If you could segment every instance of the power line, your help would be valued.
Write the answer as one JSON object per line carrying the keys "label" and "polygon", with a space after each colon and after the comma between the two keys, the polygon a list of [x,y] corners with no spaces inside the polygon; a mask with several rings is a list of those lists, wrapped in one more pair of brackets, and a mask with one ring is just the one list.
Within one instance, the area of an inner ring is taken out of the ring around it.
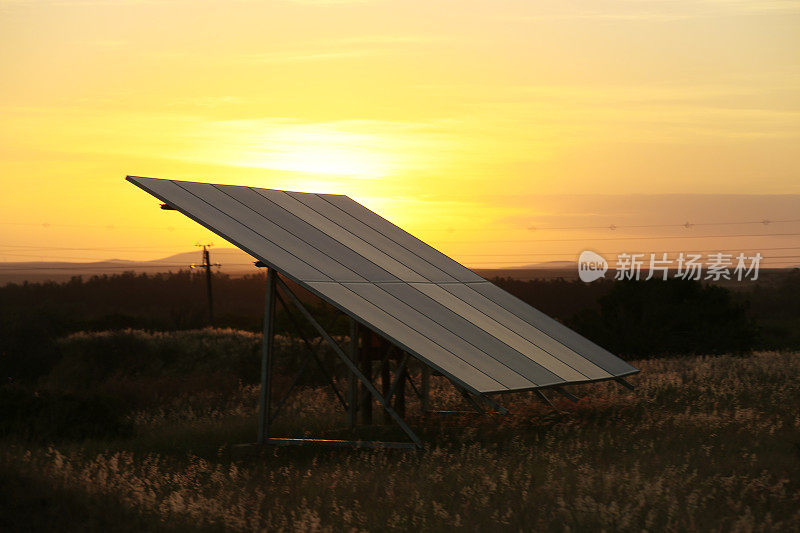
{"label": "power line", "polygon": [[[50,270],[69,270],[73,271],[94,270],[113,270],[118,269],[134,271],[143,269],[142,267],[132,266],[64,266],[22,267],[4,266],[0,265],[0,270],[5,271],[27,271]],[[186,267],[186,264],[161,264],[157,265],[154,265],[153,268],[165,267]]]}
{"label": "power line", "polygon": [[[534,242],[574,242],[600,240],[622,240],[633,239],[644,240],[648,239],[657,240],[661,239],[738,237],[785,236],[793,236],[800,235],[800,233],[793,233],[789,234],[748,234],[726,235],[680,236],[627,237],[623,238],[599,239],[588,238],[584,239],[518,240],[467,241],[439,241],[451,243],[487,243],[496,242],[511,243]],[[143,251],[160,252],[175,255],[188,252],[177,251],[172,248],[116,247],[111,248],[95,247],[76,247],[42,246],[0,244],[0,248],[14,248],[16,253],[18,248],[43,251],[52,250],[89,251],[115,252],[122,251]],[[669,250],[665,252],[725,251],[770,250],[800,249],[800,247],[781,247],[759,248],[753,248],[709,249],[679,250]],[[539,252],[537,253],[515,254],[465,254],[470,256],[481,257],[516,255],[524,256],[541,255],[563,255],[567,253],[559,252]],[[7,255],[14,255],[13,253],[0,251]],[[39,255],[34,252],[27,255]],[[234,247],[229,250],[236,250]]]}
{"label": "power line", "polygon": [[[774,220],[767,218],[757,220],[708,222],[695,222],[687,221],[680,223],[652,224],[621,224],[570,226],[532,226],[528,229],[539,231],[583,230],[592,229],[606,229],[610,230],[652,228],[681,228],[690,229],[694,227],[748,225],[762,225],[766,226],[774,224],[800,222],[800,219],[784,219]],[[129,229],[176,230],[175,226],[123,226],[112,224],[67,224],[44,222],[26,222],[0,221],[0,225],[25,226],[36,226],[46,228],[56,227],[75,228],[97,228],[110,230],[119,229]]]}
{"label": "power line", "polygon": [[32,222],[16,222],[0,221],[0,225],[23,226],[37,226],[45,228],[57,227],[58,228],[97,228],[110,230],[121,229],[134,229],[139,230],[143,229],[154,230],[162,230],[173,231],[177,228],[174,226],[168,226],[164,227],[160,226],[122,226],[110,224],[106,225],[90,224],[67,224],[43,222],[36,223]]}
{"label": "power line", "polygon": [[[796,259],[788,261],[773,261],[768,257],[764,257],[761,259],[761,263],[767,263],[771,265],[782,264],[795,264],[800,265],[800,255]],[[480,265],[501,265],[505,264],[510,265],[519,265],[522,263],[519,261],[489,261],[487,262],[481,262]],[[548,267],[542,265],[541,263],[532,263],[538,268],[542,268],[546,269]],[[577,266],[577,261],[573,263]],[[475,264],[474,262],[469,264]],[[476,266],[475,268],[481,268]],[[524,264],[521,266],[525,266]]]}
{"label": "power line", "polygon": [[[73,263],[68,266],[48,266],[36,267],[32,266],[20,267],[16,267],[12,265],[4,265],[0,262],[0,270],[42,270],[51,269],[72,270],[99,269],[103,270],[108,269],[149,270],[164,267],[191,267],[184,263],[155,263],[151,264],[141,263],[136,263],[129,265],[112,265],[108,266],[94,265],[94,263],[99,263],[103,261],[100,261],[85,263]],[[226,266],[250,266],[255,268],[252,261],[247,263],[226,263]],[[22,261],[19,263],[36,263],[42,261]],[[49,261],[44,263],[53,263]]]}
{"label": "power line", "polygon": [[[766,248],[733,248],[723,249],[719,248],[699,249],[663,250],[643,252],[639,250],[629,250],[610,252],[595,252],[603,256],[611,256],[623,253],[643,253],[647,256],[651,253],[704,253],[727,252],[756,252],[787,250],[800,250],[800,247],[768,247]],[[520,254],[516,253],[496,254],[475,254],[469,253],[461,254],[455,253],[451,255],[467,261],[482,260],[473,258],[493,257],[524,260],[525,258],[544,257],[574,257],[578,255],[578,251],[571,252],[544,252]],[[36,257],[40,258],[26,261],[17,261],[26,263],[35,262],[50,262],[63,259],[81,260],[92,263],[113,261],[113,259],[81,256],[71,256],[31,253],[22,253],[8,252],[0,250],[0,257],[10,256],[19,257]],[[156,260],[125,260],[135,264],[130,268],[157,267],[171,265],[166,263],[160,263]],[[237,263],[226,262],[226,266],[250,266],[251,262]],[[511,263],[516,261],[495,261],[492,263]],[[174,252],[173,255],[186,252]],[[788,257],[786,256],[771,256],[775,257]]]}
{"label": "power line", "polygon": [[647,240],[684,239],[715,238],[750,237],[792,236],[800,236],[800,233],[771,233],[767,234],[740,234],[718,235],[690,235],[656,236],[628,237],[588,238],[576,238],[564,239],[560,238],[548,239],[505,240],[471,241],[437,241],[441,243],[483,244],[492,243],[529,243],[552,242],[576,242],[599,241]]}
{"label": "power line", "polygon": [[756,221],[722,222],[707,222],[693,223],[689,221],[682,223],[658,224],[629,225],[623,224],[622,225],[612,224],[601,226],[577,226],[555,227],[542,227],[532,226],[527,229],[532,230],[553,231],[568,230],[601,229],[615,230],[624,229],[657,228],[664,228],[673,227],[689,229],[698,226],[716,226],[739,225],[762,225],[766,226],[778,223],[787,223],[800,222],[800,219],[789,219],[777,220],[764,219]]}
{"label": "power line", "polygon": [[[19,257],[47,257],[48,262],[53,259],[69,259],[82,260],[92,262],[106,262],[116,260],[105,257],[100,258],[81,256],[72,256],[54,255],[42,253],[16,253],[0,250],[0,257],[8,256]],[[143,262],[150,262],[148,261],[140,261]]]}
{"label": "power line", "polygon": [[150,247],[115,247],[111,248],[93,247],[71,247],[49,246],[35,246],[27,245],[5,244],[0,244],[0,248],[11,248],[34,249],[48,250],[51,249],[82,251],[170,251],[174,249],[173,247],[154,248]]}
{"label": "power line", "polygon": [[[800,250],[800,247],[770,247],[768,248],[739,248],[721,249],[715,248],[711,249],[667,250],[661,250],[651,253],[679,253],[683,252],[687,253],[720,252],[735,252],[758,251],[795,250]],[[452,254],[457,255],[471,257],[520,257],[543,256],[556,256],[563,255],[574,256],[579,252],[540,252],[534,253],[518,254],[514,253],[506,254]],[[614,252],[595,252],[601,255],[617,255],[623,253],[634,253],[630,250]]]}

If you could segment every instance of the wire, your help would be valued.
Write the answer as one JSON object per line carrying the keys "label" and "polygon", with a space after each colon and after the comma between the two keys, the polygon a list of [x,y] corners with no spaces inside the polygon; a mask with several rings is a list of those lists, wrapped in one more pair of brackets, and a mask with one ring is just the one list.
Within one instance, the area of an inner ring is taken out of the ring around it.
{"label": "wire", "polygon": [[754,237],[787,236],[800,236],[800,233],[771,233],[769,234],[740,234],[718,235],[690,235],[656,236],[628,237],[588,238],[580,238],[560,239],[562,238],[546,239],[510,240],[469,241],[437,241],[440,243],[458,243],[475,244],[498,243],[528,243],[551,242],[567,242],[606,241],[639,240],[691,239],[708,238]]}
{"label": "wire", "polygon": [[[760,263],[767,263],[771,265],[778,264],[796,264],[800,265],[800,257],[791,261],[773,261],[768,257],[763,257]],[[481,262],[482,265],[501,265],[503,264],[514,265],[529,266],[523,264],[519,261],[505,261],[501,262],[493,261],[488,262]],[[534,263],[531,265],[537,269],[548,269],[546,265],[539,263]],[[577,262],[570,264],[570,269],[573,265],[577,266]],[[711,261],[707,261],[701,264],[709,263]],[[482,268],[477,266],[474,268]],[[646,266],[646,263],[642,264]],[[560,267],[554,267],[558,269]]]}
{"label": "wire", "polygon": [[[125,265],[94,265],[102,260],[97,262],[83,263],[73,263],[63,266],[33,266],[17,267],[12,264],[0,265],[0,270],[35,270],[58,269],[74,270],[93,269],[106,269],[151,270],[156,268],[169,267],[180,267],[191,268],[191,265],[184,263],[161,263],[147,264],[147,262],[136,263]],[[235,266],[249,266],[256,268],[253,261],[248,263],[227,263],[218,266],[228,267]],[[27,261],[21,263],[36,263],[40,261]]]}
{"label": "wire", "polygon": [[[800,247],[771,247],[769,248],[749,248],[709,249],[679,250],[662,250],[654,253],[679,253],[683,252],[687,253],[704,252],[734,252],[757,251],[794,250],[800,250]],[[542,256],[574,256],[579,252],[555,252],[551,253],[545,252],[537,253],[515,254],[452,254],[470,257],[519,257]],[[633,253],[629,250],[616,252],[595,252],[601,255],[617,255],[623,253]]]}
{"label": "wire", "polygon": [[[518,258],[545,256],[551,257],[560,256],[575,257],[579,252],[544,252],[520,254],[516,253],[498,254],[454,253],[450,255],[464,258],[491,257]],[[660,250],[656,252],[643,252],[647,253],[680,253],[731,252],[793,250],[800,250],[800,247],[769,247],[765,248],[734,248],[722,249],[718,248],[706,249]],[[68,256],[44,254],[32,252],[26,253],[15,253],[22,250],[15,250],[11,252],[0,250],[0,257],[6,256],[25,257],[40,257],[44,255],[51,259],[74,259],[90,261],[110,261],[107,257],[99,258],[80,256]],[[35,249],[45,251],[50,249],[67,250],[116,251],[124,251],[120,249],[90,248],[68,248],[62,247],[40,248]],[[639,251],[626,250],[611,252],[595,252],[603,256],[617,255],[623,253],[642,253]],[[160,250],[171,256],[181,254],[194,252],[180,252],[172,250]],[[144,260],[136,262],[153,262],[159,260]],[[225,265],[234,265],[246,263],[225,263]],[[0,245],[1,248],[7,245]]]}
{"label": "wire", "polygon": [[602,226],[578,226],[556,227],[529,227],[528,229],[537,231],[542,230],[567,230],[590,229],[607,229],[612,230],[636,228],[656,228],[679,227],[687,229],[697,226],[715,226],[738,225],[750,225],[754,224],[767,226],[771,224],[800,222],[800,219],[791,219],[777,220],[764,219],[757,221],[725,222],[717,222],[693,223],[688,221],[683,223],[661,224],[629,225],[619,225],[613,224]]}
{"label": "wire", "polygon": [[[22,267],[0,266],[0,270],[5,271],[27,271],[50,270],[70,270],[74,271],[85,270],[109,270],[113,269],[142,270],[141,266],[137,267],[132,265],[124,266],[81,266],[77,265],[65,266],[53,266],[31,267]],[[156,267],[189,267],[185,264],[164,264],[153,266]]]}
{"label": "wire", "polygon": [[[75,259],[90,262],[96,261],[101,262],[113,261],[115,259],[110,259],[106,257],[100,258],[94,258],[82,256],[70,256],[54,255],[29,252],[31,253],[18,253],[8,252],[0,250],[0,257],[10,256],[19,257],[48,257],[47,261],[54,259]],[[148,261],[140,261],[143,262],[150,262]]]}
{"label": "wire", "polygon": [[[621,229],[664,228],[672,227],[689,229],[699,226],[761,225],[767,226],[772,224],[800,222],[800,219],[790,219],[772,220],[768,218],[758,220],[714,222],[701,222],[695,223],[688,221],[681,223],[653,224],[620,224],[576,226],[566,226],[560,227],[546,226],[542,227],[534,226],[528,229],[539,231],[552,231],[598,229],[608,229],[613,231]],[[118,229],[157,229],[173,231],[176,226],[152,226],[148,227],[142,226],[120,226],[112,224],[66,224],[43,222],[21,222],[3,221],[0,225],[31,226],[40,226],[45,228],[58,227],[81,228],[99,228],[111,230]]]}
{"label": "wire", "polygon": [[175,248],[169,247],[160,248],[140,247],[115,247],[111,248],[89,247],[72,247],[46,246],[17,245],[13,244],[0,244],[0,247],[5,248],[39,249],[44,250],[57,249],[61,250],[102,251],[126,251],[130,250],[147,251],[171,251]]}
{"label": "wire", "polygon": [[[509,259],[502,261],[485,261],[480,258],[481,263],[504,264],[511,264],[523,261],[527,258],[544,256],[549,257],[562,257],[575,258],[579,252],[542,252],[540,253],[518,254],[511,253],[507,254],[451,254],[463,261],[474,262],[479,257],[496,257]],[[738,252],[742,253],[752,251],[759,252],[785,250],[800,250],[800,247],[770,247],[766,248],[695,249],[681,250],[660,250],[656,252],[649,251],[645,252],[628,250],[613,252],[595,252],[602,256],[612,256],[624,253],[644,253],[646,257],[652,253],[662,254],[667,253],[699,253]],[[42,262],[63,259],[79,260],[89,262],[108,262],[114,259],[79,256],[68,256],[33,253],[24,253],[8,252],[0,250],[0,257],[10,256],[36,258],[25,261],[17,261],[26,263],[35,262]],[[155,260],[129,260],[130,263],[141,264],[148,263],[155,267],[164,265]],[[234,263],[226,262],[223,266],[245,266],[251,263]],[[783,257],[796,257],[794,256],[766,256],[770,258]],[[174,252],[173,255],[192,252]]]}
{"label": "wire", "polygon": [[160,226],[121,226],[110,224],[105,225],[87,224],[66,224],[43,222],[39,223],[27,222],[4,222],[0,221],[0,225],[25,226],[40,226],[44,228],[58,227],[69,228],[98,228],[111,230],[120,229],[133,229],[140,230],[144,229],[151,230],[164,230],[173,231],[177,228],[173,226],[168,226],[164,227]]}

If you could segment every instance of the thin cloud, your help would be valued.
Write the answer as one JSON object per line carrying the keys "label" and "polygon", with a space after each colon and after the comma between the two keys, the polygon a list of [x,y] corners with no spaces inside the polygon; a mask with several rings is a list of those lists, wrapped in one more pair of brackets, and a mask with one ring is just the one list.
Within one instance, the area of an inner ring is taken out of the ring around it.
{"label": "thin cloud", "polygon": [[265,63],[277,63],[338,60],[364,57],[397,52],[405,47],[420,44],[428,44],[432,42],[443,42],[444,38],[436,36],[412,35],[364,35],[352,37],[321,40],[312,40],[294,44],[292,49],[240,55],[240,59],[246,62]]}
{"label": "thin cloud", "polygon": [[581,20],[583,19],[627,21],[676,21],[727,16],[743,16],[761,13],[793,13],[800,14],[800,3],[795,0],[731,0],[669,1],[643,2],[636,0],[623,0],[600,5],[589,3],[587,8],[558,5],[555,9],[545,10],[534,15],[502,16],[504,20],[531,21]]}
{"label": "thin cloud", "polygon": [[367,49],[359,50],[346,50],[326,52],[302,52],[298,51],[294,52],[273,52],[253,54],[246,54],[239,57],[243,62],[262,63],[288,63],[303,62],[324,61],[346,59],[369,56],[377,53],[377,50],[371,50]]}

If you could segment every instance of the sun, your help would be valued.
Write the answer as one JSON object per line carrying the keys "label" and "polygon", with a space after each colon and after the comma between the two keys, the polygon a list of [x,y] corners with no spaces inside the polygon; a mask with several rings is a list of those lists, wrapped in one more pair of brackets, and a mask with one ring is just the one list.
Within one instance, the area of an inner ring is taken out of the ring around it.
{"label": "sun", "polygon": [[388,147],[389,140],[375,134],[347,132],[322,123],[312,125],[288,125],[275,128],[259,138],[258,149],[249,150],[237,160],[239,165],[293,172],[308,173],[332,177],[361,178],[365,179],[383,177],[389,174],[392,168],[392,157]]}

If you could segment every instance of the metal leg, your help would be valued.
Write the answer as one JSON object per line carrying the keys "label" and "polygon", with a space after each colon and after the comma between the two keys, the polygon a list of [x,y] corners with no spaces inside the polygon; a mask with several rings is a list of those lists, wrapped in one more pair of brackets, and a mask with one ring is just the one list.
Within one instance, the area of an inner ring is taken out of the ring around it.
{"label": "metal leg", "polygon": [[307,347],[321,372],[334,392],[339,401],[347,411],[348,405],[343,396],[337,388],[333,379],[327,371],[323,363],[318,356],[316,347],[303,335],[301,326],[292,313],[282,296],[280,291],[276,291],[277,299],[284,309]]}
{"label": "metal leg", "polygon": [[260,405],[258,424],[258,443],[264,443],[269,437],[270,410],[272,373],[272,356],[274,340],[274,322],[275,300],[277,273],[274,269],[270,268],[267,274],[267,283],[265,301],[265,309],[263,329]]}
{"label": "metal leg", "polygon": [[540,390],[536,389],[534,391],[537,396],[551,407],[557,410],[557,409],[550,399]]}
{"label": "metal leg", "polygon": [[615,378],[615,381],[618,383],[631,390],[635,390],[635,386],[630,383],[622,378]]}
{"label": "metal leg", "polygon": [[[471,394],[460,385],[455,383],[451,380],[450,382],[453,386],[465,399],[468,403],[480,413],[484,412],[482,408],[477,404],[476,398],[486,403],[495,411],[504,415],[508,414],[508,410],[484,394],[479,393],[475,393],[475,397]],[[444,411],[436,411],[440,413]]]}
{"label": "metal leg", "polygon": [[475,400],[471,395],[464,390],[459,387],[456,387],[459,392],[466,401],[470,405],[478,412],[482,414],[484,410]]}
{"label": "metal leg", "polygon": [[385,403],[384,399],[373,385],[362,373],[331,337],[298,299],[281,280],[277,280],[290,298],[295,306],[314,327],[323,338],[328,342],[331,347],[340,358],[344,362],[382,406],[388,411],[390,415],[401,428],[418,447],[422,448],[422,443],[419,438],[396,412],[389,406]]}
{"label": "metal leg", "polygon": [[430,369],[427,365],[423,365],[421,380],[422,409],[423,413],[427,413],[430,409],[430,381],[431,373]]}
{"label": "metal leg", "polygon": [[305,359],[300,369],[296,374],[292,382],[282,398],[277,403],[275,410],[270,415],[270,423],[276,419],[281,409],[298,383],[300,378],[305,371],[312,358],[310,353]]}
{"label": "metal leg", "polygon": [[411,377],[407,371],[406,375],[406,379],[412,390],[419,400],[422,401],[422,395],[419,389],[416,385]]}
{"label": "metal leg", "polygon": [[[350,428],[355,427],[358,407],[358,383],[353,371],[348,371],[348,399],[347,422]],[[350,348],[349,353],[351,361],[356,365],[358,360],[358,347],[359,343],[358,332],[358,322],[351,318],[350,321]]]}
{"label": "metal leg", "polygon": [[[381,393],[384,398],[387,405],[389,404],[389,392],[391,385],[391,378],[389,357],[391,352],[391,348],[386,350],[381,361]],[[386,409],[383,410],[383,424],[391,424],[391,417]]]}
{"label": "metal leg", "polygon": [[[361,414],[361,423],[364,425],[372,425],[373,421],[372,415],[373,405],[371,394],[365,385],[362,384],[359,388],[359,407]],[[365,334],[362,338],[362,349],[360,352],[360,360],[359,364],[361,368],[362,373],[371,381],[373,377],[372,361],[371,357],[372,347],[369,346],[367,338]]]}
{"label": "metal leg", "polygon": [[555,390],[560,394],[568,399],[573,402],[576,402],[580,401],[580,398],[566,391],[560,387],[554,387],[554,391]]}
{"label": "metal leg", "polygon": [[395,409],[401,417],[405,417],[406,411],[405,393],[406,389],[405,385],[408,378],[408,367],[406,363],[409,354],[403,351],[403,360],[401,366],[398,371],[398,377],[399,383],[396,388],[394,407]]}
{"label": "metal leg", "polygon": [[405,353],[395,372],[395,378],[391,385],[387,384],[386,391],[384,394],[384,403],[390,404],[392,397],[393,397],[398,386],[405,377],[405,373],[404,373],[408,358],[408,354]]}
{"label": "metal leg", "polygon": [[497,412],[506,416],[509,412],[506,408],[500,405],[487,396],[485,395],[481,395],[480,398],[489,405]]}

